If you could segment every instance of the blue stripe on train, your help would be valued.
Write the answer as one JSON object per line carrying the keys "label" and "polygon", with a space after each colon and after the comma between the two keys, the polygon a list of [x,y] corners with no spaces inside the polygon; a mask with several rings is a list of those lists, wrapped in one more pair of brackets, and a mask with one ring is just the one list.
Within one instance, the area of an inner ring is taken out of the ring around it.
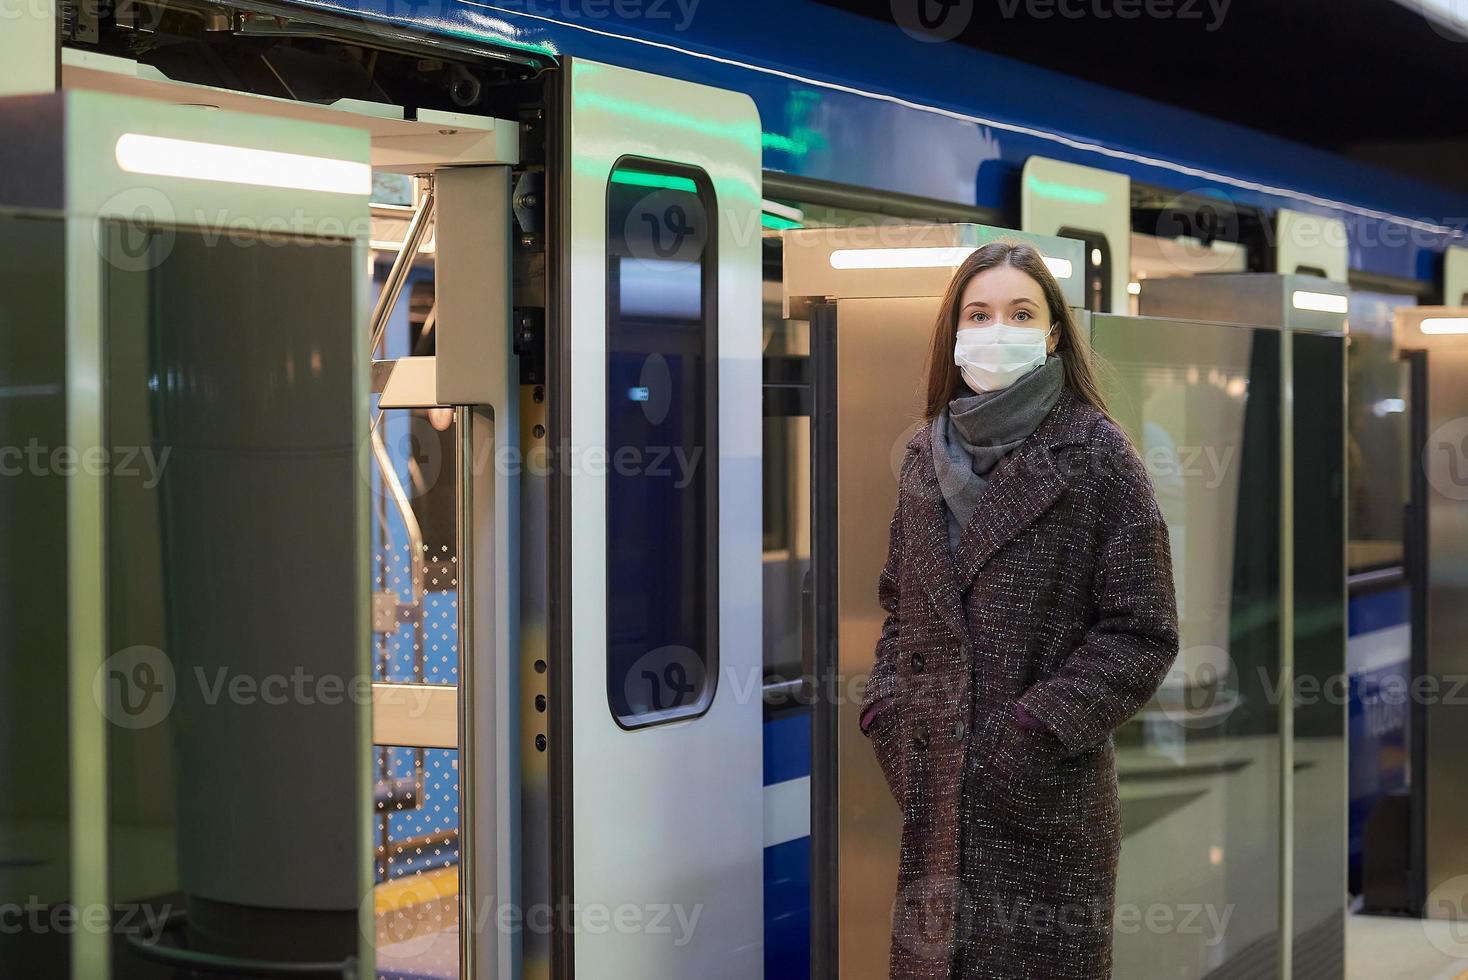
{"label": "blue stripe on train", "polygon": [[1349,787],[1348,873],[1352,889],[1361,888],[1363,830],[1378,801],[1385,796],[1407,792],[1409,765],[1409,725],[1410,587],[1403,587],[1351,597],[1348,606],[1348,643],[1347,656],[1349,683],[1348,731]]}
{"label": "blue stripe on train", "polygon": [[1408,623],[1410,612],[1410,589],[1406,586],[1352,597],[1349,601],[1348,624],[1349,636],[1354,636]]}
{"label": "blue stripe on train", "polygon": [[[810,884],[811,839],[808,835],[764,848],[764,975],[767,980],[808,980],[810,957]],[[809,776],[811,771],[811,715],[808,711],[789,714],[767,721],[763,727],[764,786],[768,786]]]}

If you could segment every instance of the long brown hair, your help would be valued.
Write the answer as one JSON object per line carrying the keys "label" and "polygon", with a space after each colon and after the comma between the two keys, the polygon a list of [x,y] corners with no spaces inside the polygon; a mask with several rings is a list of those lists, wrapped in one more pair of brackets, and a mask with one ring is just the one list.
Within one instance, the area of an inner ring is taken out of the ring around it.
{"label": "long brown hair", "polygon": [[1038,251],[1033,246],[1011,239],[1000,239],[978,248],[957,268],[941,302],[934,326],[928,358],[928,380],[925,412],[927,419],[934,419],[958,393],[961,373],[954,359],[960,298],[969,280],[982,271],[1006,264],[1027,274],[1041,286],[1053,326],[1060,331],[1054,352],[1063,361],[1065,386],[1073,396],[1109,416],[1092,365],[1092,355],[1081,335],[1057,282]]}

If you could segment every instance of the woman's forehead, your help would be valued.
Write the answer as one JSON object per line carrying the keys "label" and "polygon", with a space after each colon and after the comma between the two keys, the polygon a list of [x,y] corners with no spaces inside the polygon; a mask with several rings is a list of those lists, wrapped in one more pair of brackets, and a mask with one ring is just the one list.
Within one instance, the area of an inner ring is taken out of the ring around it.
{"label": "woman's forehead", "polygon": [[1016,301],[1025,300],[1040,304],[1044,303],[1043,289],[1037,281],[1022,270],[1006,265],[1001,265],[977,273],[964,285],[960,300],[963,305],[973,302],[1007,306]]}

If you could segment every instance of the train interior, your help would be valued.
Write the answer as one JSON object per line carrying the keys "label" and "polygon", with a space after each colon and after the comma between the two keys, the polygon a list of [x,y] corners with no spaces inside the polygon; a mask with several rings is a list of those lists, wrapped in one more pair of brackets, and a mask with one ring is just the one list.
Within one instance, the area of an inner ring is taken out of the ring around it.
{"label": "train interior", "polygon": [[[1458,723],[1433,706],[1384,696],[1412,676],[1453,666],[1444,637],[1468,613],[1445,576],[1462,569],[1464,484],[1449,452],[1468,379],[1468,262],[1453,254],[1436,283],[1357,275],[1329,216],[1240,208],[1060,160],[1031,157],[1012,214],[760,171],[758,122],[711,134],[686,123],[688,109],[720,94],[584,62],[553,70],[539,52],[358,37],[348,24],[170,3],[146,38],[113,21],[74,24],[54,104],[0,99],[8,124],[42,115],[67,134],[60,147],[20,142],[1,174],[0,237],[18,260],[0,265],[0,386],[9,392],[2,444],[99,445],[119,464],[60,493],[56,476],[22,475],[3,514],[7,644],[56,652],[7,664],[5,781],[27,789],[0,805],[5,892],[48,906],[94,898],[157,929],[16,939],[10,965],[100,964],[118,978],[287,963],[328,970],[370,957],[378,977],[551,976],[553,962],[599,964],[593,975],[884,976],[900,819],[856,724],[852,684],[865,675],[882,621],[874,590],[903,445],[919,417],[918,379],[940,294],[958,258],[989,239],[1016,235],[1041,247],[1101,360],[1108,403],[1149,464],[1172,540],[1184,650],[1157,699],[1115,734],[1125,834],[1118,906],[1199,910],[1189,929],[1117,928],[1117,976],[1254,977],[1288,956],[1296,978],[1343,976],[1348,911],[1424,916],[1468,868],[1468,836],[1452,777]],[[583,906],[706,904],[702,932],[667,910],[669,930],[566,929],[555,894]],[[277,184],[192,179],[188,156],[227,144],[256,154],[240,166],[283,169]],[[557,445],[603,441],[659,455],[643,469],[550,464]],[[524,920],[497,928],[498,896],[512,896]],[[760,520],[761,553],[729,543]],[[303,172],[323,157],[345,164],[343,174]]]}

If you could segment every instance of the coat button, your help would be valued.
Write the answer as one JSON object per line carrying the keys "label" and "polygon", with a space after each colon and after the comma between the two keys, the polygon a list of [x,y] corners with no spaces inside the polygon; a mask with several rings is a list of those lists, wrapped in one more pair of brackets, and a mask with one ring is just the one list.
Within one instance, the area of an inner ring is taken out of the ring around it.
{"label": "coat button", "polygon": [[911,664],[913,672],[918,673],[922,672],[924,667],[925,661],[924,654],[920,651],[914,651],[911,656]]}
{"label": "coat button", "polygon": [[952,736],[955,741],[962,741],[966,734],[967,729],[963,721],[959,720],[954,722],[952,729]]}
{"label": "coat button", "polygon": [[928,737],[925,729],[920,729],[913,733],[911,740],[911,744],[914,749],[919,750],[925,750],[928,745]]}

